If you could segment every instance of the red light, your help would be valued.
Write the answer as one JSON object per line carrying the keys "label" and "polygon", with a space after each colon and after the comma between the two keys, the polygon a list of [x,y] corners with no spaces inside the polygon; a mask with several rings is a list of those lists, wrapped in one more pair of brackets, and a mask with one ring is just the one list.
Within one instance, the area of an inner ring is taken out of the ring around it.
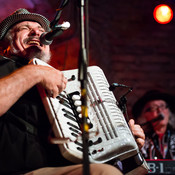
{"label": "red light", "polygon": [[154,18],[158,23],[162,24],[166,24],[168,23],[172,20],[173,16],[173,12],[171,8],[167,5],[163,4],[159,4],[161,5],[156,6],[153,13]]}

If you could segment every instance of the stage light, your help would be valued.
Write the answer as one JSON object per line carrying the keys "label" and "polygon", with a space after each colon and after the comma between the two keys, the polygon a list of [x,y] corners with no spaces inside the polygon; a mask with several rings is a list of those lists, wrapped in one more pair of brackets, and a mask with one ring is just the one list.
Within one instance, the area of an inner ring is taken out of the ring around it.
{"label": "stage light", "polygon": [[156,6],[153,13],[154,18],[158,23],[162,24],[166,24],[170,22],[172,20],[173,16],[173,12],[172,10],[168,5],[164,4],[159,4],[161,5]]}

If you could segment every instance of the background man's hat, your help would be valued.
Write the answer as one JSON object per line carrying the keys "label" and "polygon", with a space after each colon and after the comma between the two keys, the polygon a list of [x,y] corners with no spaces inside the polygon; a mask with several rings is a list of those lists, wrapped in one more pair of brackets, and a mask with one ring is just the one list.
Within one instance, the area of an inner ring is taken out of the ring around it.
{"label": "background man's hat", "polygon": [[50,31],[50,26],[49,28],[50,23],[48,19],[41,15],[36,13],[31,13],[27,10],[22,8],[15,11],[15,12],[3,20],[0,24],[0,40],[2,40],[4,36],[5,36],[7,32],[13,25],[23,21],[34,21],[39,23],[47,32]]}
{"label": "background man's hat", "polygon": [[153,90],[146,92],[134,105],[132,109],[132,114],[134,118],[138,118],[142,111],[144,106],[145,106],[146,103],[152,100],[164,100],[167,104],[169,108],[172,112],[175,112],[175,97],[169,94],[162,92],[161,92],[157,90]]}

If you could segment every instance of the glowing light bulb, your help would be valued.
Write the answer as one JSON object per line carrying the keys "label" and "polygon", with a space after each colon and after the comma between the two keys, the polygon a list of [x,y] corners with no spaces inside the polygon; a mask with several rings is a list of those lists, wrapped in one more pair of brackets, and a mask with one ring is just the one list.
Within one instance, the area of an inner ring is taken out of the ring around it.
{"label": "glowing light bulb", "polygon": [[154,18],[158,23],[162,24],[166,24],[170,22],[172,20],[173,16],[173,12],[172,10],[168,5],[164,4],[159,4],[161,5],[156,6],[153,13]]}

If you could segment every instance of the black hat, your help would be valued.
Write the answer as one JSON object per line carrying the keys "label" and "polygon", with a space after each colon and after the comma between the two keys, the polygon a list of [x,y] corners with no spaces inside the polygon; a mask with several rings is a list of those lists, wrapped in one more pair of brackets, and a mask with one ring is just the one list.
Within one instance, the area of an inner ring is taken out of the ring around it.
{"label": "black hat", "polygon": [[169,94],[162,92],[161,92],[157,90],[153,90],[146,92],[134,105],[132,109],[132,113],[134,118],[138,118],[142,111],[146,103],[152,100],[164,100],[168,105],[168,106],[172,112],[175,112],[175,97]]}
{"label": "black hat", "polygon": [[6,18],[0,23],[0,40],[2,40],[5,35],[10,28],[15,24],[23,21],[34,21],[39,23],[47,32],[50,31],[50,26],[49,28],[50,23],[48,19],[41,15],[36,13],[31,13],[27,10],[22,8],[17,10],[16,11]]}

